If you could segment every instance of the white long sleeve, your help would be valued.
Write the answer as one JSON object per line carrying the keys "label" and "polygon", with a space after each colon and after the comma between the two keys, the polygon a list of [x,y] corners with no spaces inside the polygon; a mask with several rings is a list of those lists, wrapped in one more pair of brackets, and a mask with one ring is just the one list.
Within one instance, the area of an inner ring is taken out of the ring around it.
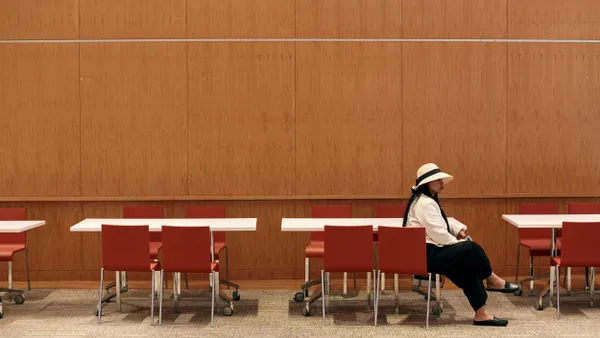
{"label": "white long sleeve", "polygon": [[423,200],[420,204],[420,212],[418,212],[416,216],[420,224],[426,228],[426,235],[437,244],[444,246],[454,244],[458,242],[457,238],[447,231],[447,227],[440,210],[436,203],[431,199],[427,200]]}
{"label": "white long sleeve", "polygon": [[456,237],[460,231],[466,229],[466,226],[459,224],[454,224],[450,221],[450,233],[448,230],[448,226],[442,215],[441,210],[436,201],[429,197],[423,195],[416,199],[409,212],[407,223],[408,226],[421,226],[426,228],[426,242],[440,246],[452,245],[465,240],[458,240]]}

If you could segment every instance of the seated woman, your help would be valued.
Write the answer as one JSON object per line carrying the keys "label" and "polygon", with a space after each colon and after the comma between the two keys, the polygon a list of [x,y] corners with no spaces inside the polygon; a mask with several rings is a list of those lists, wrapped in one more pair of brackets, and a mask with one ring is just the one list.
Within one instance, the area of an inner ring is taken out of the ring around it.
{"label": "seated woman", "polygon": [[[518,285],[507,282],[493,273],[490,263],[483,249],[476,243],[467,238],[466,227],[449,223],[445,214],[439,203],[438,196],[445,184],[451,181],[453,177],[441,171],[435,164],[430,163],[421,166],[417,172],[416,184],[412,188],[412,195],[408,203],[405,213],[403,226],[422,226],[426,228],[427,255],[428,272],[444,275],[457,286],[461,288],[475,312],[473,325],[490,326],[506,326],[509,321],[497,318],[488,313],[486,309],[487,291],[511,293],[519,289]],[[486,281],[487,287],[482,283]]]}

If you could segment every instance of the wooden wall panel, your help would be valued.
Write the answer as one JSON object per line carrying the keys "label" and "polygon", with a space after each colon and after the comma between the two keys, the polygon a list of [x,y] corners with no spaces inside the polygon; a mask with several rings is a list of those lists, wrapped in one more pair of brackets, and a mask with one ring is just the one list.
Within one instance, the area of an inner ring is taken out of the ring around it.
{"label": "wooden wall panel", "polygon": [[403,48],[403,144],[404,180],[400,188],[408,193],[416,178],[417,169],[423,164],[433,162],[456,178],[445,188],[451,194],[502,194],[506,191],[506,46],[501,44],[449,43],[404,43]]}
{"label": "wooden wall panel", "polygon": [[189,157],[189,184],[190,194],[195,196],[286,195],[294,194],[294,124],[295,120],[294,93],[294,44],[284,43],[191,43],[189,47]]}
{"label": "wooden wall panel", "polygon": [[81,45],[81,101],[83,194],[87,196],[183,196],[187,194],[187,112],[185,43],[136,43],[120,44],[97,43]]}
{"label": "wooden wall panel", "polygon": [[388,43],[337,43],[333,42],[311,43],[297,43],[297,100],[296,135],[296,194],[301,195],[396,195],[400,191],[402,134],[401,121],[401,45]]}
{"label": "wooden wall panel", "polygon": [[597,152],[600,147],[600,135],[597,130],[600,125],[600,47],[596,44],[517,44],[509,46],[509,59],[508,76],[509,80],[508,103],[508,192],[515,193],[549,194],[556,193],[598,193],[600,189],[600,157]]}
{"label": "wooden wall panel", "polygon": [[79,90],[78,51],[77,46],[72,44],[0,44],[0,111],[3,117],[0,126],[0,196],[81,196],[80,157]]}
{"label": "wooden wall panel", "polygon": [[508,26],[509,38],[538,39],[600,39],[600,2],[596,0],[508,0]]}
{"label": "wooden wall panel", "polygon": [[297,37],[302,38],[400,38],[402,31],[402,22],[401,17],[402,1],[396,0],[303,0],[296,3]]}
{"label": "wooden wall panel", "polygon": [[507,0],[402,0],[402,10],[403,38],[505,38],[507,30]]}
{"label": "wooden wall panel", "polygon": [[2,0],[0,3],[0,39],[73,39],[79,37],[79,19],[78,14],[79,0]]}
{"label": "wooden wall panel", "polygon": [[81,0],[80,16],[81,28],[81,37],[86,39],[117,38],[184,38],[186,34],[186,0]]}
{"label": "wooden wall panel", "polygon": [[187,33],[188,38],[291,38],[295,36],[295,10],[294,6],[295,0],[203,0],[188,0]]}

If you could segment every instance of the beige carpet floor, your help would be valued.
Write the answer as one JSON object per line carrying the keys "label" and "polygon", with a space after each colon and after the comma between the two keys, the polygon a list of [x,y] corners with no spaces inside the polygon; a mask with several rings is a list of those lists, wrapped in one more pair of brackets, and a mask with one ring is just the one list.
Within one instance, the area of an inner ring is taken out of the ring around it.
{"label": "beige carpet floor", "polygon": [[0,320],[0,337],[9,337],[242,337],[355,337],[378,336],[423,337],[520,337],[527,336],[550,337],[600,337],[600,306],[590,308],[585,295],[565,296],[562,303],[562,317],[557,321],[555,308],[548,307],[541,312],[534,309],[535,298],[498,294],[490,294],[488,305],[496,316],[510,320],[509,326],[504,328],[485,328],[472,326],[472,311],[461,291],[447,290],[443,292],[444,311],[439,317],[430,316],[430,329],[425,330],[424,325],[426,304],[422,296],[404,290],[400,295],[400,308],[396,314],[393,296],[389,294],[382,297],[380,304],[380,314],[377,328],[373,326],[373,313],[367,304],[365,292],[344,297],[332,295],[327,317],[327,326],[323,329],[320,301],[313,305],[310,318],[301,314],[302,305],[291,300],[295,291],[265,291],[241,290],[241,300],[235,303],[235,312],[230,318],[222,315],[223,302],[219,302],[219,313],[215,317],[215,328],[210,328],[210,302],[206,291],[183,291],[179,311],[174,311],[174,304],[169,292],[165,293],[163,326],[151,326],[149,294],[147,290],[133,290],[123,295],[122,312],[116,312],[116,302],[105,305],[101,325],[97,326],[94,314],[97,292],[92,290],[33,290],[26,293],[26,302],[20,306],[10,302],[11,295],[4,295],[4,318]]}

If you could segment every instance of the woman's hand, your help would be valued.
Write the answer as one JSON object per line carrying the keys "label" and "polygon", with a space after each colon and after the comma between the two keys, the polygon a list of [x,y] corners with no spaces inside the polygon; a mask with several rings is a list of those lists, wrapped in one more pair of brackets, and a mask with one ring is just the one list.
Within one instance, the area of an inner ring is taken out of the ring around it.
{"label": "woman's hand", "polygon": [[460,240],[463,239],[467,238],[467,235],[465,230],[464,229],[460,231],[456,237],[456,238]]}

